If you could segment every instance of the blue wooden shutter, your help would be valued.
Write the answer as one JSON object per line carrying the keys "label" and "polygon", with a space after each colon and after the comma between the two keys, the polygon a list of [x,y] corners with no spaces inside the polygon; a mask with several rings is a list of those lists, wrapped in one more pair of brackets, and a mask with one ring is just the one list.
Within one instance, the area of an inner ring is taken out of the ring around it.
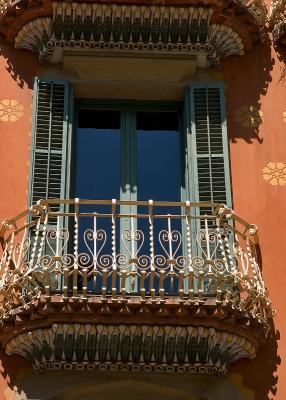
{"label": "blue wooden shutter", "polygon": [[219,84],[194,84],[187,89],[186,101],[188,134],[189,171],[190,171],[189,186],[191,200],[196,201],[208,201],[224,203],[232,207],[228,147],[226,123],[223,86]]}
{"label": "blue wooden shutter", "polygon": [[29,203],[34,205],[39,199],[56,198],[64,198],[69,196],[70,164],[70,150],[72,119],[72,110],[73,104],[72,91],[69,83],[65,81],[61,81],[35,78],[34,87],[33,110],[33,126],[31,150],[30,184]]}

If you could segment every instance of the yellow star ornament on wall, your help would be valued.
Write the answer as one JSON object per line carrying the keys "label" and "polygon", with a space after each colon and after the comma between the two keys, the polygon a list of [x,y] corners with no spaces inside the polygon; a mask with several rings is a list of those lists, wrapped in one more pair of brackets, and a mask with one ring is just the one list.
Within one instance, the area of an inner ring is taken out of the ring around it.
{"label": "yellow star ornament on wall", "polygon": [[286,184],[286,165],[282,162],[269,162],[262,170],[262,175],[263,179],[272,185],[276,185],[285,186]]}
{"label": "yellow star ornament on wall", "polygon": [[16,121],[24,115],[24,106],[16,100],[15,100],[4,99],[0,101],[0,121],[7,122],[14,122]]}

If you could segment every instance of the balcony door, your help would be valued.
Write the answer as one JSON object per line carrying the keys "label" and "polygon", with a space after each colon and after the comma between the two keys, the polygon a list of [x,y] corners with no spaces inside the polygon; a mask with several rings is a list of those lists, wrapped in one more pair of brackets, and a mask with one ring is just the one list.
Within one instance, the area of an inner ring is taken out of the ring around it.
{"label": "balcony door", "polygon": [[[152,218],[153,239],[149,237],[150,220],[141,216],[145,214],[144,206],[138,205],[137,201],[157,201],[172,202],[181,201],[182,187],[182,142],[179,128],[180,122],[180,116],[177,110],[152,111],[147,109],[139,110],[127,108],[107,109],[101,110],[79,108],[77,116],[77,129],[75,147],[75,196],[81,199],[100,200],[107,200],[116,199],[128,201],[133,201],[131,205],[121,205],[119,213],[126,215],[116,220],[116,252],[122,256],[118,266],[127,272],[127,291],[138,291],[138,283],[135,275],[140,265],[139,259],[150,254],[150,245],[154,247],[155,256],[164,255],[165,250],[164,243],[162,248],[163,232],[181,232],[181,223],[179,219],[168,220],[167,214],[171,212],[175,214],[180,214],[180,207],[156,207],[156,214],[166,215],[165,218]],[[103,236],[97,238],[97,249],[104,243],[98,258],[112,254],[112,227],[111,218],[100,216],[96,219],[96,228]],[[95,227],[92,218],[81,218],[79,229],[80,237],[85,238],[82,242],[80,250],[83,254],[88,251],[87,232],[94,234]],[[110,206],[103,204],[85,206],[83,211],[102,215],[110,213]],[[159,277],[154,277],[154,288],[159,289]],[[179,239],[172,247],[180,247]],[[171,291],[171,285],[166,282],[165,286]],[[133,269],[135,279],[129,278]],[[182,248],[177,248],[177,255],[182,252]],[[104,235],[104,240],[100,240]]]}

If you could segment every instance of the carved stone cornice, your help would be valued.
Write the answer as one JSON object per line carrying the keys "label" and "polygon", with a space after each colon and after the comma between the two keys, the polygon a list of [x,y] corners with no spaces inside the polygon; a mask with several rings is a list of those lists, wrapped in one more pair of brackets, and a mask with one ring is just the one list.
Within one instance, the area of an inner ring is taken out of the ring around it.
{"label": "carved stone cornice", "polygon": [[155,51],[165,51],[195,53],[206,51],[210,64],[217,64],[220,59],[232,54],[242,55],[244,50],[249,50],[256,41],[264,38],[264,29],[266,17],[266,8],[263,0],[256,1],[234,0],[231,5],[221,1],[206,0],[203,4],[189,6],[184,1],[174,5],[156,5],[148,6],[137,4],[104,4],[100,2],[72,3],[43,1],[35,3],[31,2],[27,3],[17,2],[17,10],[15,10],[15,2],[11,3],[2,0],[2,10],[0,4],[0,31],[5,34],[7,41],[19,48],[26,48],[37,52],[41,61],[45,61],[49,59],[55,47],[69,48],[108,49],[121,49]]}
{"label": "carved stone cornice", "polygon": [[7,355],[17,354],[29,359],[36,371],[55,369],[70,369],[81,370],[86,369],[141,372],[162,372],[199,373],[225,375],[230,365],[241,358],[254,358],[256,354],[256,349],[250,341],[240,336],[210,328],[192,326],[138,325],[127,325],[75,324],[69,323],[67,324],[54,324],[46,328],[34,330],[20,334],[9,342],[6,348]]}
{"label": "carved stone cornice", "polygon": [[80,3],[53,3],[53,17],[38,18],[26,24],[19,32],[15,39],[15,47],[28,49],[38,54],[40,62],[54,61],[53,55],[54,49],[82,49],[99,52],[104,51],[117,52],[128,51],[133,53],[154,55],[160,53],[178,55],[195,55],[204,54],[207,59],[207,64],[211,66],[217,66],[221,59],[233,54],[242,55],[244,47],[241,38],[228,26],[216,24],[210,24],[212,9],[200,7],[186,7],[128,6],[122,6]]}

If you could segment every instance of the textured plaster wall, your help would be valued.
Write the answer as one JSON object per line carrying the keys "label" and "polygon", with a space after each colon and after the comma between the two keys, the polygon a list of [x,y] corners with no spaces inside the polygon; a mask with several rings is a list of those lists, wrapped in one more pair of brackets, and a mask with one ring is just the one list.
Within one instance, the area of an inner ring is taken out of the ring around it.
{"label": "textured plaster wall", "polygon": [[[264,278],[278,316],[274,319],[275,327],[271,333],[268,345],[261,350],[257,358],[253,362],[243,361],[233,367],[233,371],[238,371],[243,374],[245,385],[255,391],[257,400],[272,399],[282,400],[286,398],[286,385],[285,381],[286,365],[285,361],[286,353],[285,339],[286,335],[286,311],[284,295],[286,284],[286,279],[284,271],[286,258],[284,250],[285,244],[284,228],[286,221],[285,209],[286,191],[285,181],[286,149],[286,126],[283,114],[286,108],[286,97],[285,64],[279,61],[277,53],[266,45],[255,48],[254,52],[241,58],[235,57],[225,61],[222,70],[223,77],[226,84],[227,106],[233,195],[235,211],[249,222],[258,225],[259,231],[262,267]],[[249,112],[241,113],[250,105]]]}
{"label": "textured plaster wall", "polygon": [[[6,46],[0,37],[0,189],[0,220],[16,215],[22,210],[26,209],[27,199],[28,178],[29,168],[29,148],[31,129],[32,76],[37,75],[38,64],[34,55],[27,51],[16,52],[11,46]],[[14,377],[21,375],[24,368],[30,368],[26,360],[21,357],[16,357],[10,360],[1,350],[0,355],[0,399],[10,399],[6,395],[10,390],[10,386],[13,386],[12,382]]]}
{"label": "textured plaster wall", "polygon": [[[286,311],[284,293],[286,285],[285,264],[285,246],[284,229],[286,222],[285,204],[286,198],[286,139],[286,100],[286,67],[284,62],[278,58],[276,51],[267,44],[255,46],[253,51],[242,57],[233,57],[225,60],[220,70],[210,73],[212,79],[224,81],[226,89],[228,125],[234,208],[236,213],[251,223],[258,224],[264,278],[270,293],[277,314],[268,344],[262,348],[254,361],[242,360],[232,367],[231,376],[237,387],[245,387],[244,398],[260,400],[286,400],[286,394],[286,338]],[[27,201],[28,170],[31,123],[32,77],[40,73],[36,57],[29,52],[14,50],[9,46],[0,43],[0,219],[13,216],[25,209]],[[0,400],[16,398],[13,386],[21,387],[21,382],[31,371],[27,362],[19,357],[10,358],[2,354],[1,359]],[[201,73],[201,78],[210,74]],[[22,389],[17,390],[19,397]]]}
{"label": "textured plaster wall", "polygon": [[19,213],[21,209],[25,209],[26,205],[28,182],[29,160],[29,151],[28,147],[30,142],[31,126],[32,80],[37,73],[38,64],[35,56],[27,51],[15,51],[11,46],[5,45],[2,40],[0,43],[0,189],[0,216],[1,222],[5,217],[10,217]]}

